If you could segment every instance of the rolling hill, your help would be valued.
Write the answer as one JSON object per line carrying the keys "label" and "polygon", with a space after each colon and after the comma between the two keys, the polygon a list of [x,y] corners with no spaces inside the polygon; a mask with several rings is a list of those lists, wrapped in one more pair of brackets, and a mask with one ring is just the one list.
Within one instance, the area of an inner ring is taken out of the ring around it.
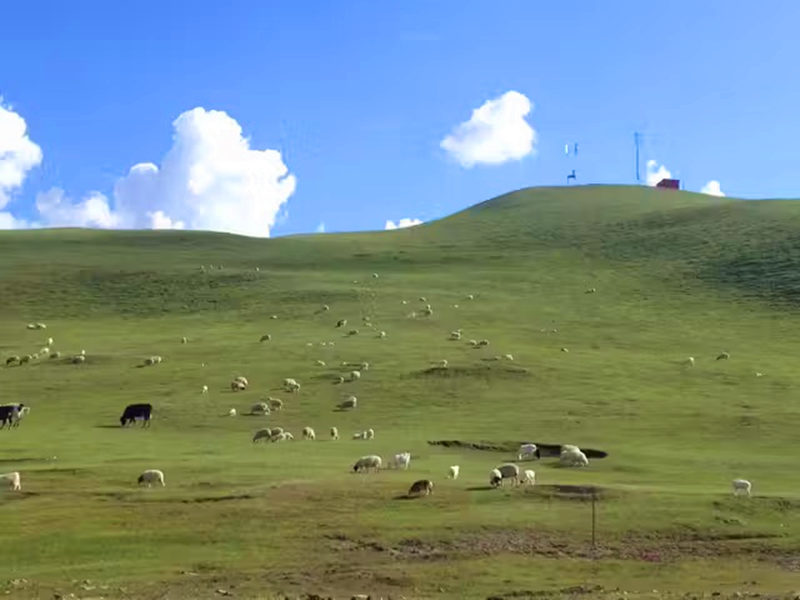
{"label": "rolling hill", "polygon": [[[32,410],[18,429],[0,431],[0,472],[20,471],[24,491],[0,493],[5,517],[0,555],[12,597],[33,598],[67,592],[111,598],[220,597],[219,589],[241,597],[349,597],[357,593],[412,598],[618,597],[617,587],[633,597],[707,592],[784,594],[796,588],[800,558],[800,480],[794,447],[800,420],[795,359],[800,285],[800,204],[789,200],[748,201],[637,187],[529,188],[498,197],[436,222],[395,231],[297,236],[265,240],[202,232],[50,230],[0,232],[0,356],[35,354],[50,335],[62,357],[0,368],[0,403],[25,402]],[[533,464],[538,482],[532,489],[487,489],[490,468],[514,458],[516,443],[578,444],[609,453],[583,469],[560,468],[552,457]],[[375,452],[386,459],[403,449],[412,452],[411,469],[363,476],[349,472],[357,457]],[[118,427],[126,403],[152,401],[155,415],[150,429]],[[293,443],[252,444],[254,430],[277,424],[296,434]],[[435,481],[434,495],[413,502],[400,499],[413,481],[424,476]],[[137,489],[135,479],[147,467],[165,470],[166,489]],[[270,396],[284,399],[285,408],[266,417],[245,416],[252,404]],[[729,487],[734,476],[752,480],[754,497],[734,498]],[[370,365],[358,382],[337,384],[338,376],[364,360]],[[592,488],[597,498],[598,535],[592,547],[590,529]],[[228,383],[237,374],[249,378],[249,390],[232,393]],[[279,389],[285,376],[298,379],[303,390],[291,395]],[[357,394],[358,410],[337,413],[338,402]],[[349,439],[370,426],[377,432],[372,442]],[[315,427],[317,442],[299,440],[303,426]],[[153,353],[165,357],[162,365],[138,368]],[[458,481],[444,478],[453,463],[462,466]],[[68,357],[86,350],[87,362],[73,366]],[[338,426],[342,440],[327,440],[330,426]],[[488,339],[489,346],[473,349],[468,339]],[[26,330],[28,322],[45,322],[47,330]],[[454,329],[464,330],[461,342],[447,339]]]}

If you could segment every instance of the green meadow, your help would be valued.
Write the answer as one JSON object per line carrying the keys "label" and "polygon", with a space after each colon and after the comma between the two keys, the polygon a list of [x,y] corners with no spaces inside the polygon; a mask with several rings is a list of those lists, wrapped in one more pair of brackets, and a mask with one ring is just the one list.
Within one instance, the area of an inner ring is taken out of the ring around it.
{"label": "green meadow", "polygon": [[[396,231],[257,239],[203,232],[51,230],[0,232],[0,403],[22,402],[32,408],[18,428],[0,430],[0,473],[20,471],[23,491],[0,490],[0,590],[13,598],[223,598],[350,598],[355,594],[412,599],[592,597],[640,597],[748,593],[784,595],[800,590],[800,372],[797,367],[800,295],[800,203],[786,200],[747,201],[635,187],[526,188],[435,222]],[[572,444],[608,452],[584,468],[562,468],[554,457],[519,464],[536,471],[536,486],[489,488],[491,468],[515,459],[518,443]],[[411,468],[354,475],[351,465],[364,454],[392,455],[411,451]],[[154,404],[151,427],[119,427],[122,409],[135,401]],[[5,367],[6,357],[36,353],[50,336],[61,357]],[[295,435],[294,441],[252,444],[255,430],[280,425]],[[137,487],[137,475],[150,467],[165,471],[166,488]],[[269,397],[281,398],[284,408],[267,416],[248,416],[250,406]],[[424,477],[435,482],[431,497],[405,499],[410,484]],[[753,482],[752,497],[733,497],[730,480],[741,477]],[[336,381],[363,361],[370,365],[357,382]],[[232,392],[229,382],[240,374],[250,380],[247,391]],[[352,394],[359,398],[356,410],[339,412],[336,405]],[[288,376],[302,384],[299,394],[280,389]],[[373,427],[374,440],[352,440],[353,433]],[[315,442],[300,438],[304,426],[316,429]],[[458,480],[446,479],[449,465],[461,465]],[[158,354],[163,363],[142,368],[145,358]],[[592,544],[592,494],[594,489],[596,528]],[[456,328],[464,332],[460,342],[447,339]],[[490,341],[486,347],[470,347],[469,339]],[[26,329],[31,322],[44,322],[46,330]],[[68,359],[86,351],[83,365]],[[329,440],[334,425],[342,439]]]}

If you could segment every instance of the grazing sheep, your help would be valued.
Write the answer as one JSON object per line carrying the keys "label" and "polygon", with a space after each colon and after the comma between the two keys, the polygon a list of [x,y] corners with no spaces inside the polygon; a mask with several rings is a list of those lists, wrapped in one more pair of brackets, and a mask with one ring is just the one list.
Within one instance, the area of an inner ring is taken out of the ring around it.
{"label": "grazing sheep", "polygon": [[512,480],[513,484],[516,485],[519,483],[519,467],[512,463],[506,463],[492,470],[490,480],[490,484],[494,487],[502,486],[505,480],[508,479]]}
{"label": "grazing sheep", "polygon": [[391,463],[394,468],[407,470],[410,464],[411,456],[410,452],[403,452],[395,455]]}
{"label": "grazing sheep", "polygon": [[340,328],[346,326],[347,324],[347,319],[341,319],[337,321],[336,328]]}
{"label": "grazing sheep", "polygon": [[345,381],[345,377],[340,375],[334,380],[334,384],[343,384]]}
{"label": "grazing sheep", "polygon": [[187,344],[188,342],[188,338],[184,336],[184,337],[181,338],[181,343],[183,344]]}
{"label": "grazing sheep", "polygon": [[360,372],[356,370],[355,370],[350,373],[350,379],[349,377],[350,382],[359,380],[361,376]]}
{"label": "grazing sheep", "polygon": [[339,433],[337,427],[331,427],[330,430],[330,436],[332,440],[339,440]]}
{"label": "grazing sheep", "polygon": [[357,432],[353,434],[353,439],[356,440],[364,440],[368,439],[368,432],[366,431],[360,431],[362,432]]}
{"label": "grazing sheep", "polygon": [[419,480],[414,482],[410,488],[408,494],[409,497],[417,496],[429,496],[432,492],[433,486],[433,482],[429,480],[425,479],[423,480]]}
{"label": "grazing sheep", "polygon": [[529,459],[534,458],[538,459],[541,458],[540,451],[535,444],[531,443],[525,443],[520,446],[518,453],[518,460]]}
{"label": "grazing sheep", "polygon": [[0,474],[0,480],[4,480],[8,482],[9,488],[13,491],[21,491],[20,475],[19,472],[8,472],[10,473]]}
{"label": "grazing sheep", "polygon": [[427,301],[426,297],[421,297],[423,296],[419,297],[419,302],[427,302]]}
{"label": "grazing sheep", "polygon": [[326,365],[326,363],[324,361],[320,360],[316,360],[315,363],[316,366],[325,367]]}
{"label": "grazing sheep", "polygon": [[462,332],[459,328],[459,330],[451,331],[449,337],[450,340],[455,341],[460,341],[462,336]]}
{"label": "grazing sheep", "polygon": [[201,391],[202,394],[208,394],[208,391],[209,389],[207,385],[203,385]]}
{"label": "grazing sheep", "polygon": [[80,364],[84,363],[86,359],[85,355],[77,355],[73,357],[72,356],[71,362],[74,364]]}
{"label": "grazing sheep", "polygon": [[474,300],[474,295],[472,294],[468,294],[466,297],[467,300]]}
{"label": "grazing sheep", "polygon": [[281,399],[270,397],[268,397],[267,401],[269,405],[270,409],[277,411],[282,410],[283,406],[283,402]]}
{"label": "grazing sheep", "polygon": [[282,432],[274,435],[270,438],[270,442],[278,442],[294,440],[293,435],[289,432]]}
{"label": "grazing sheep", "polygon": [[432,316],[433,314],[433,309],[428,306],[421,311],[424,316]]}
{"label": "grazing sheep", "polygon": [[454,465],[449,467],[448,474],[448,478],[454,480],[458,478],[460,471],[460,466],[458,465]]}
{"label": "grazing sheep", "polygon": [[503,355],[503,357],[504,359],[510,361],[514,361],[514,356],[511,354],[507,354]]}
{"label": "grazing sheep", "polygon": [[155,469],[145,470],[138,478],[136,482],[140,485],[145,482],[149,489],[154,483],[159,483],[163,487],[165,487],[164,476],[163,471]]}
{"label": "grazing sheep", "polygon": [[757,377],[762,377],[763,375],[764,374],[760,372],[756,372],[755,375]]}
{"label": "grazing sheep", "polygon": [[251,406],[250,413],[252,415],[269,415],[271,412],[271,410],[267,403],[263,402],[259,402]]}
{"label": "grazing sheep", "polygon": [[5,363],[7,367],[8,366],[12,365],[12,364],[20,362],[20,357],[16,355],[7,358]]}
{"label": "grazing sheep", "polygon": [[455,309],[458,309],[459,307],[459,305],[458,304],[454,304],[451,306]]}
{"label": "grazing sheep", "polygon": [[686,365],[691,367],[695,366],[695,358],[691,356],[689,356],[684,362]]}
{"label": "grazing sheep", "polygon": [[321,311],[326,312],[330,310],[330,309],[329,305],[325,304],[321,307]]}
{"label": "grazing sheep", "polygon": [[561,352],[567,353],[569,352],[568,348],[564,347],[560,348]]}
{"label": "grazing sheep", "polygon": [[47,325],[43,323],[36,323],[35,326],[36,329],[46,329],[47,327]]}
{"label": "grazing sheep", "polygon": [[26,326],[26,328],[30,330],[37,329],[36,324],[32,323],[28,323]]}
{"label": "grazing sheep", "polygon": [[247,385],[242,382],[237,380],[235,380],[231,382],[231,390],[234,391],[243,391],[247,389]]}
{"label": "grazing sheep", "polygon": [[271,436],[275,436],[279,434],[284,433],[284,428],[283,428],[279,426],[271,428]]}
{"label": "grazing sheep", "polygon": [[274,314],[270,316],[270,319],[275,320],[279,319],[278,318],[278,316]]}
{"label": "grazing sheep", "polygon": [[523,477],[521,483],[531,486],[535,486],[535,471],[528,469],[523,471]]}
{"label": "grazing sheep", "polygon": [[445,369],[448,367],[448,360],[444,359],[441,360],[434,363],[436,366],[436,368]]}
{"label": "grazing sheep", "polygon": [[52,346],[54,343],[54,341],[52,337],[48,337],[48,338],[46,341],[46,345],[48,346]]}
{"label": "grazing sheep", "polygon": [[585,293],[589,294],[590,293],[594,293],[596,292],[596,288],[588,288]]}
{"label": "grazing sheep", "polygon": [[357,406],[357,396],[350,396],[345,400],[338,405],[338,408],[344,410],[351,409],[355,409]]}
{"label": "grazing sheep", "polygon": [[373,429],[371,428],[365,432],[366,434],[366,438],[367,440],[371,440],[374,439],[375,433]]}
{"label": "grazing sheep", "polygon": [[474,339],[470,339],[467,344],[473,347],[478,347],[478,341]]}
{"label": "grazing sheep", "polygon": [[559,458],[560,464],[567,467],[579,467],[588,466],[589,462],[587,456],[578,448],[567,444],[566,446],[562,446]]}
{"label": "grazing sheep", "polygon": [[259,341],[261,342],[270,341],[271,339],[271,334],[265,334],[261,336]]}
{"label": "grazing sheep", "polygon": [[750,497],[751,494],[752,485],[750,481],[743,479],[735,479],[732,481],[733,493],[735,496],[743,493]]}
{"label": "grazing sheep", "polygon": [[357,329],[353,329],[349,330],[347,335],[350,336],[354,336],[359,334],[359,330]]}
{"label": "grazing sheep", "polygon": [[[21,364],[25,364],[31,361],[34,358],[30,355],[23,355],[20,359],[19,363]],[[73,362],[75,362],[74,359]]]}
{"label": "grazing sheep", "polygon": [[376,472],[380,470],[382,466],[382,460],[380,456],[374,455],[368,455],[357,460],[353,467],[353,472],[369,471],[372,470]]}
{"label": "grazing sheep", "polygon": [[727,352],[721,352],[716,358],[716,360],[726,360],[730,358],[730,354]]}
{"label": "grazing sheep", "polygon": [[377,273],[372,273],[372,277],[376,279],[379,278],[379,274]]}
{"label": "grazing sheep", "polygon": [[383,330],[378,333],[378,337],[382,339],[387,337],[386,331],[383,331]]}
{"label": "grazing sheep", "polygon": [[314,429],[310,427],[305,427],[302,431],[302,435],[304,439],[309,440],[315,440],[316,438]]}
{"label": "grazing sheep", "polygon": [[160,356],[155,355],[149,357],[145,359],[144,364],[146,366],[150,366],[161,363],[162,361],[162,357]]}
{"label": "grazing sheep", "polygon": [[31,358],[35,360],[39,358],[39,353],[34,353]]}
{"label": "grazing sheep", "polygon": [[42,347],[38,352],[39,355],[44,356],[48,355],[50,352],[50,348],[48,347]]}
{"label": "grazing sheep", "polygon": [[408,304],[408,301],[406,300],[401,300],[401,304],[406,305]]}
{"label": "grazing sheep", "polygon": [[489,341],[487,339],[483,339],[479,341],[477,345],[483,347],[487,346],[489,345]]}
{"label": "grazing sheep", "polygon": [[252,438],[252,442],[255,443],[259,441],[259,440],[270,439],[272,438],[273,434],[272,430],[269,428],[264,428],[256,431]]}
{"label": "grazing sheep", "polygon": [[299,383],[295,379],[291,378],[285,378],[283,384],[283,386],[286,391],[294,393],[300,391],[301,387]]}
{"label": "grazing sheep", "polygon": [[60,351],[56,351],[56,352],[51,353],[49,357],[51,359],[57,359],[61,357],[61,353]]}

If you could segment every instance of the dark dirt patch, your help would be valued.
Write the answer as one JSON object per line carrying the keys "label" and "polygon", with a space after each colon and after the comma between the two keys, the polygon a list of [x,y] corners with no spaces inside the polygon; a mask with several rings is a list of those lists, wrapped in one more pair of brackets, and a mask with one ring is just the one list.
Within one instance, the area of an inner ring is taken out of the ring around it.
{"label": "dark dirt patch", "polygon": [[471,366],[450,366],[446,368],[438,367],[433,367],[419,371],[413,372],[411,375],[415,377],[432,377],[449,378],[472,377],[488,378],[497,376],[504,377],[516,377],[523,378],[530,375],[530,370],[526,368],[513,366],[496,364],[483,364]]}
{"label": "dark dirt patch", "polygon": [[249,494],[241,494],[239,495],[213,496],[200,497],[189,499],[184,499],[180,502],[189,504],[194,503],[218,502],[225,501],[254,499],[256,496]]}
{"label": "dark dirt patch", "polygon": [[424,540],[415,538],[403,540],[392,546],[375,541],[359,540],[340,534],[326,536],[336,550],[345,551],[380,552],[399,560],[454,560],[477,556],[491,556],[501,553],[520,554],[540,557],[627,560],[661,563],[693,557],[736,557],[769,562],[793,571],[800,571],[800,548],[779,548],[766,545],[761,536],[735,537],[710,533],[698,540],[696,532],[687,534],[660,532],[647,535],[635,533],[599,543],[592,547],[591,542],[554,531],[488,529],[447,540]]}
{"label": "dark dirt patch", "polygon": [[[510,441],[496,442],[488,441],[472,442],[457,440],[440,440],[436,441],[428,441],[428,444],[437,446],[463,448],[468,449],[487,451],[516,453],[522,444],[533,443],[539,448],[542,457],[558,457],[560,453],[561,444],[540,443],[533,441]],[[590,448],[580,447],[581,450],[588,458],[597,459],[608,457],[608,453],[604,451]]]}

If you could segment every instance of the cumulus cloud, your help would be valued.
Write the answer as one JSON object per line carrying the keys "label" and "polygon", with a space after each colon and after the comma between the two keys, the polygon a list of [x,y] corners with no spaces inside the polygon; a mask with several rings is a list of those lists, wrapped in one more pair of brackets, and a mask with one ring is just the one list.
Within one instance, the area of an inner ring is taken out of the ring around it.
{"label": "cumulus cloud", "polygon": [[323,233],[326,231],[326,227],[324,222],[321,222],[317,227],[315,231],[318,233]]}
{"label": "cumulus cloud", "polygon": [[413,218],[401,218],[399,221],[395,222],[391,220],[387,220],[385,224],[385,230],[393,230],[395,229],[412,227],[423,223],[423,221],[419,219]]}
{"label": "cumulus cloud", "polygon": [[25,229],[31,227],[32,225],[26,221],[15,218],[10,212],[0,212],[0,230],[15,229]]}
{"label": "cumulus cloud", "polygon": [[719,181],[715,180],[710,180],[701,188],[701,193],[720,197],[724,197],[725,193],[721,189],[721,185]]}
{"label": "cumulus cloud", "polygon": [[513,160],[518,160],[532,153],[537,139],[535,131],[525,119],[532,109],[532,104],[526,96],[516,91],[509,91],[499,97],[489,100],[473,111],[470,119],[457,125],[450,134],[440,142],[440,146],[466,169],[478,164],[496,165]]}
{"label": "cumulus cloud", "polygon": [[[36,205],[42,225],[139,229],[197,229],[219,231],[267,238],[283,206],[295,191],[296,181],[276,150],[252,148],[237,121],[222,111],[209,110],[199,107],[182,113],[173,123],[173,144],[159,165],[149,162],[136,164],[115,184],[112,201],[100,192],[91,192],[78,201],[72,200],[58,187],[37,195]],[[26,171],[41,160],[41,150],[25,136],[25,124],[19,116],[0,107],[0,210],[8,203],[7,190],[20,185]],[[0,220],[0,226],[26,226],[6,213]]]}
{"label": "cumulus cloud", "polygon": [[[27,125],[24,119],[10,108],[2,105],[2,99],[0,99],[0,209],[4,208],[10,200],[10,193],[15,189],[20,187],[29,171],[40,164],[42,160],[42,150],[27,136]],[[2,222],[10,223],[10,215]]]}
{"label": "cumulus cloud", "polygon": [[76,202],[71,201],[60,188],[52,188],[46,192],[38,194],[36,200],[36,207],[43,225],[49,227],[64,227],[73,226],[78,227],[113,228],[120,225],[119,216],[113,212],[105,195],[98,192],[91,192],[81,200]]}
{"label": "cumulus cloud", "polygon": [[290,174],[278,151],[252,149],[238,122],[222,111],[208,110],[199,107],[182,113],[174,122],[173,144],[160,165],[141,163],[133,166],[127,176],[118,181],[114,189],[115,207],[122,223],[131,228],[165,228],[214,230],[267,238],[282,206],[295,191],[296,178]]}
{"label": "cumulus cloud", "polygon": [[648,186],[656,186],[662,179],[671,178],[671,173],[664,165],[660,165],[654,160],[649,160],[646,164],[646,182]]}

